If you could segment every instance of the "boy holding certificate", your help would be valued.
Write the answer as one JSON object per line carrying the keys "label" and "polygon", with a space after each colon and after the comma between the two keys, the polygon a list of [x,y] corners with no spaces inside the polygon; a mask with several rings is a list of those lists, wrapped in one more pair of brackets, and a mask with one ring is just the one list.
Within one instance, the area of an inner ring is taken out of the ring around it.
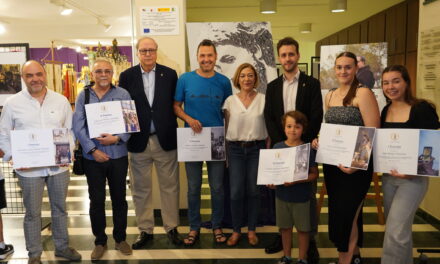
{"label": "boy holding certificate", "polygon": [[[294,182],[287,182],[282,185],[268,185],[268,188],[276,188],[276,222],[281,231],[283,250],[284,255],[277,264],[287,264],[294,263],[291,256],[292,240],[292,230],[294,225],[297,230],[299,254],[297,264],[307,264],[307,253],[309,242],[309,233],[311,229],[310,218],[310,196],[312,189],[310,182],[316,179],[318,175],[318,169],[315,160],[315,151],[311,149],[309,160],[309,174],[308,179]],[[307,119],[305,115],[298,111],[290,111],[283,116],[282,121],[287,140],[275,144],[273,148],[281,148],[296,147],[305,143],[300,139],[307,127]]]}

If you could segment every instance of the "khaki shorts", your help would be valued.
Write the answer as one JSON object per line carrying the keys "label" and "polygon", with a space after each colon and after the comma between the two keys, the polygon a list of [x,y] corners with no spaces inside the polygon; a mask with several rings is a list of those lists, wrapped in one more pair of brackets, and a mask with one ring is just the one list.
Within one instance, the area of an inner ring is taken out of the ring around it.
{"label": "khaki shorts", "polygon": [[298,231],[305,232],[311,232],[310,215],[310,201],[302,203],[289,202],[283,201],[277,198],[276,199],[276,223],[279,228],[291,228],[294,226]]}

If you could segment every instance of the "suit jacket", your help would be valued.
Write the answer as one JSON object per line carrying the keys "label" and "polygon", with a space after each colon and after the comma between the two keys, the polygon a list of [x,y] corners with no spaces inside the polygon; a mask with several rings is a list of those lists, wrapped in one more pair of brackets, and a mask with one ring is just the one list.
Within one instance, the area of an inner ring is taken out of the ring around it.
{"label": "suit jacket", "polygon": [[[321,126],[323,115],[322,94],[321,96],[320,82],[316,79],[300,71],[295,109],[305,114],[308,120],[308,126],[302,138],[303,142],[311,142],[318,134]],[[267,131],[271,140],[272,147],[276,143],[285,140],[286,138],[281,120],[284,113],[283,86],[283,76],[280,76],[268,84],[266,92],[265,106],[264,113]]]}
{"label": "suit jacket", "polygon": [[130,138],[127,145],[128,151],[138,153],[144,151],[147,146],[150,133],[151,121],[153,121],[158,139],[161,146],[166,152],[177,148],[177,120],[173,109],[173,105],[177,79],[177,75],[176,71],[168,67],[156,63],[155,78],[155,89],[153,103],[149,102],[145,93],[140,65],[139,64],[128,69],[120,74],[119,82],[119,86],[127,90],[135,102],[137,112],[141,131],[138,133],[133,133]]}

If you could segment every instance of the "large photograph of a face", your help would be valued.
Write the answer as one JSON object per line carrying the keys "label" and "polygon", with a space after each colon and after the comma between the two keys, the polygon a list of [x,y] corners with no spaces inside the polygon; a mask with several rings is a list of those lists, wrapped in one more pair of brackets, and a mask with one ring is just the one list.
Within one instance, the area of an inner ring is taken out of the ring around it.
{"label": "large photograph of a face", "polygon": [[367,43],[361,44],[339,45],[321,46],[320,69],[320,73],[319,73],[323,98],[324,98],[329,89],[338,87],[338,84],[335,73],[334,68],[336,57],[341,53],[347,51],[354,53],[357,58],[357,70],[356,77],[363,86],[366,87],[371,88],[375,94],[379,104],[379,108],[382,109],[386,103],[381,87],[381,74],[387,65],[387,43],[383,42],[384,43]]}
{"label": "large photograph of a face", "polygon": [[273,45],[270,23],[264,22],[227,22],[223,23],[187,23],[187,32],[190,62],[191,71],[199,67],[197,61],[197,45],[204,39],[209,39],[213,41],[216,46],[217,52],[217,60],[215,70],[225,75],[230,79],[232,79],[237,67],[243,63],[250,63],[255,67],[259,75],[260,80],[260,84],[256,89],[260,92],[265,93],[267,83],[268,83],[277,77]]}

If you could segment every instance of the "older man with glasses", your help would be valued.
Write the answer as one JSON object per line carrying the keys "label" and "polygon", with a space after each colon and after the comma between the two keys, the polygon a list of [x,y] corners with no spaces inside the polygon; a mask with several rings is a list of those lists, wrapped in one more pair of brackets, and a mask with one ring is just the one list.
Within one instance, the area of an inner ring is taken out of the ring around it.
{"label": "older man with glasses", "polygon": [[78,96],[73,117],[73,129],[82,146],[84,158],[84,169],[87,180],[90,203],[90,207],[89,211],[93,234],[95,237],[95,247],[91,254],[91,259],[96,260],[100,259],[107,248],[107,236],[105,232],[106,224],[105,206],[106,194],[106,181],[108,181],[112,207],[113,217],[113,237],[115,241],[115,248],[125,255],[131,255],[132,251],[130,247],[126,242],[126,236],[128,205],[126,199],[126,181],[128,166],[128,155],[126,143],[131,135],[126,133],[114,135],[106,133],[101,134],[100,137],[90,139],[85,110],[85,104],[113,101],[132,100],[127,91],[119,87],[112,85],[113,68],[109,61],[101,60],[96,60],[93,66],[92,75],[95,84],[86,87]]}
{"label": "older man with glasses", "polygon": [[175,70],[156,63],[158,46],[154,39],[146,36],[138,40],[136,47],[140,64],[132,67],[121,73],[119,85],[127,90],[135,102],[141,131],[132,135],[128,143],[131,188],[135,209],[137,224],[140,234],[132,246],[133,249],[143,249],[153,239],[154,219],[152,196],[153,191],[152,176],[153,163],[156,169],[161,201],[161,214],[164,228],[171,243],[177,245],[182,243],[177,230],[179,223],[179,178],[177,158],[177,137],[176,133],[177,123],[173,108],[173,103],[177,80],[177,74]]}

